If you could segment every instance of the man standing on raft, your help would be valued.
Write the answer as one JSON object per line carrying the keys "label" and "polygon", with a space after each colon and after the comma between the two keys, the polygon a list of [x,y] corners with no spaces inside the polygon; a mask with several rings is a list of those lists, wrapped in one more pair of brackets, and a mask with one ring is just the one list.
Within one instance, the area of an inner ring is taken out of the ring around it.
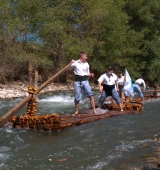
{"label": "man standing on raft", "polygon": [[83,90],[85,94],[90,100],[91,105],[93,109],[93,113],[96,114],[97,114],[97,112],[95,108],[95,103],[93,95],[93,93],[89,84],[88,77],[94,77],[94,73],[90,73],[89,66],[90,65],[86,62],[87,58],[87,53],[85,52],[80,52],[79,56],[79,60],[72,60],[72,63],[69,69],[70,70],[74,70],[75,77],[74,88],[74,94],[75,100],[74,98],[75,106],[75,111],[74,115],[78,115],[79,103],[82,97],[82,90]]}

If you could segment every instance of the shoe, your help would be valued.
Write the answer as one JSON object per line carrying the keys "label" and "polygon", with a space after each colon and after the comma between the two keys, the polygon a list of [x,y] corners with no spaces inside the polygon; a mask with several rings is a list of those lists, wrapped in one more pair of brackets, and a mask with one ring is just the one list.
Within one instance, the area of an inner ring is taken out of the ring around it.
{"label": "shoe", "polygon": [[122,112],[125,110],[121,109],[121,113]]}

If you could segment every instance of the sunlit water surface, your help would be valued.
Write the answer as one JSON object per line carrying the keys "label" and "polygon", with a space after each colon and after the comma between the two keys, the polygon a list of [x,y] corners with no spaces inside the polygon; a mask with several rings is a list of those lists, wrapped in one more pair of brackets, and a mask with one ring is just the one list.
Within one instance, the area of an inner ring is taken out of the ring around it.
{"label": "sunlit water surface", "polygon": [[[160,150],[159,146],[160,142],[160,99],[155,99],[157,100],[144,102],[144,110],[139,114],[129,114],[96,121],[78,126],[70,127],[60,131],[52,131],[48,132],[44,131],[35,131],[31,129],[13,129],[12,126],[0,128],[0,169],[9,170],[56,170],[126,170],[139,169],[151,159],[160,158]],[[46,114],[55,113],[63,114],[64,113],[74,113],[73,92],[69,91],[67,92],[56,92],[38,96],[38,103],[37,108],[42,115]],[[18,99],[6,100],[0,100],[0,117],[7,112],[23,99],[18,97]],[[81,109],[90,107],[88,99],[84,96],[80,104]],[[95,101],[98,101],[99,95],[98,91],[94,91]],[[18,114],[24,114],[26,110],[26,105]]]}

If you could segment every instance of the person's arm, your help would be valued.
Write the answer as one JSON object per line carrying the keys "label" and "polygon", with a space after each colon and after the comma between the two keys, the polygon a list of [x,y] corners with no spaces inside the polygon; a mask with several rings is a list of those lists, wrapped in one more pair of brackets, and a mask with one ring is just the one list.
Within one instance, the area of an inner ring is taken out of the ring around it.
{"label": "person's arm", "polygon": [[67,72],[72,70],[74,66],[73,64],[75,61],[76,60],[71,60],[71,64],[72,62],[71,66],[69,66],[66,70]]}
{"label": "person's arm", "polygon": [[117,81],[115,82],[116,90],[119,91],[119,85]]}
{"label": "person's arm", "polygon": [[99,91],[101,94],[103,90],[103,84],[105,79],[104,75],[101,75],[97,81],[98,81],[98,85]]}
{"label": "person's arm", "polygon": [[103,87],[101,82],[99,80],[98,82],[99,92],[102,93]]}
{"label": "person's arm", "polygon": [[88,71],[88,77],[94,77],[94,73],[90,73],[89,65],[88,63],[88,68],[87,73]]}
{"label": "person's arm", "polygon": [[119,91],[119,88],[118,77],[115,81],[115,85],[116,91]]}
{"label": "person's arm", "polygon": [[145,90],[146,89],[146,85],[143,79],[143,89]]}
{"label": "person's arm", "polygon": [[90,73],[89,72],[88,77],[94,77],[94,73]]}

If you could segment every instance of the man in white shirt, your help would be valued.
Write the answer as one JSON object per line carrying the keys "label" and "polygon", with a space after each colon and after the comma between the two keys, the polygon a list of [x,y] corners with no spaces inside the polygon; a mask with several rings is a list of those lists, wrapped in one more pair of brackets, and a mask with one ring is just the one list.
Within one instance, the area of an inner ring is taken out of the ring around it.
{"label": "man in white shirt", "polygon": [[118,90],[117,76],[113,73],[113,68],[111,66],[108,68],[108,72],[100,76],[99,80],[98,78],[98,83],[99,91],[101,94],[101,96],[98,103],[98,107],[101,108],[101,106],[102,106],[104,102],[107,97],[112,96],[113,98],[119,106],[120,110],[123,111],[121,101],[115,88],[115,85]]}
{"label": "man in white shirt", "polygon": [[78,115],[79,103],[82,97],[82,90],[83,90],[85,94],[90,100],[91,105],[93,109],[93,113],[97,114],[97,112],[95,108],[95,104],[93,94],[91,88],[89,84],[88,77],[94,77],[94,73],[90,73],[89,66],[90,65],[86,62],[87,58],[87,53],[85,52],[81,52],[79,56],[79,60],[72,60],[72,63],[69,70],[74,70],[75,77],[74,88],[74,94],[75,100],[74,98],[75,106],[75,111],[74,115]]}
{"label": "man in white shirt", "polygon": [[146,89],[146,85],[145,82],[141,76],[140,78],[135,81],[134,84],[136,84],[143,87],[143,91],[144,90]]}

